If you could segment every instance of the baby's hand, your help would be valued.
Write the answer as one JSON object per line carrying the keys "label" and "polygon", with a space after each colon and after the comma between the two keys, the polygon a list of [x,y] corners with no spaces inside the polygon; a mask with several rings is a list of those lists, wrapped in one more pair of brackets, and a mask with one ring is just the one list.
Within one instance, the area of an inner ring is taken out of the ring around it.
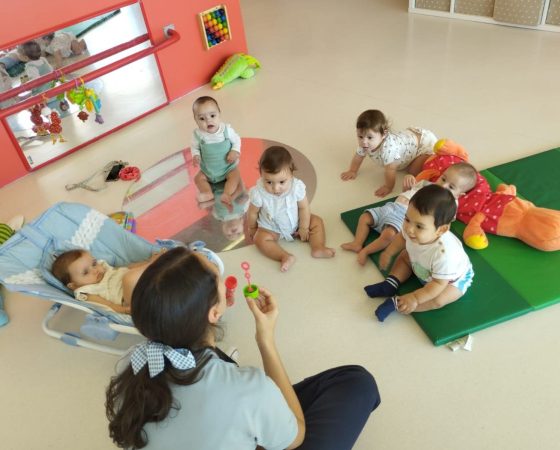
{"label": "baby's hand", "polygon": [[194,168],[195,167],[199,167],[200,165],[200,156],[196,155],[197,156],[193,156],[192,160]]}
{"label": "baby's hand", "polygon": [[416,180],[414,176],[409,174],[407,174],[403,179],[403,191],[406,191],[410,189],[416,184]]}
{"label": "baby's hand", "polygon": [[409,293],[411,294],[406,294],[398,297],[397,301],[397,305],[398,311],[404,314],[409,314],[415,311],[418,305],[418,303],[413,293]]}
{"label": "baby's hand", "polygon": [[340,176],[342,180],[346,181],[355,179],[357,176],[357,172],[352,170],[350,170],[343,172]]}
{"label": "baby's hand", "polygon": [[238,152],[234,150],[230,150],[227,155],[226,159],[229,164],[233,163],[239,159],[239,154]]}
{"label": "baby's hand", "polygon": [[300,238],[301,241],[305,242],[309,240],[309,228],[305,228],[301,227],[298,230],[298,234]]}
{"label": "baby's hand", "polygon": [[375,195],[378,197],[384,197],[389,194],[392,190],[392,188],[390,188],[385,185],[383,185],[375,191]]}
{"label": "baby's hand", "polygon": [[254,229],[253,227],[249,227],[248,230],[248,236],[251,242],[255,241],[254,240],[254,237],[256,233],[258,228],[255,225]]}

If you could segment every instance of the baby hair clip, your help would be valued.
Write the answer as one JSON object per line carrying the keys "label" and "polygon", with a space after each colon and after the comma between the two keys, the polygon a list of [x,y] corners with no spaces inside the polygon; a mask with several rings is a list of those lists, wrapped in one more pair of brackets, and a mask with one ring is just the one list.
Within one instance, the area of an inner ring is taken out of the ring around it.
{"label": "baby hair clip", "polygon": [[247,286],[244,287],[243,292],[245,297],[256,299],[259,295],[259,291],[257,286],[255,284],[251,284],[250,278],[251,278],[249,270],[250,266],[248,262],[245,261],[241,263],[241,267],[245,273],[245,277],[247,280]]}

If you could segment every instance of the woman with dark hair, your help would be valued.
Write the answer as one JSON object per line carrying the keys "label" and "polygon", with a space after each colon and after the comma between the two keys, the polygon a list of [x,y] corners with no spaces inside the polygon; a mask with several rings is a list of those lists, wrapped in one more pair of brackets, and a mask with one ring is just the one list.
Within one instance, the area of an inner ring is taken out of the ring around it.
{"label": "woman with dark hair", "polygon": [[133,449],[173,449],[186,448],[200,450],[237,449],[254,449],[258,446],[268,449],[300,448],[305,449],[339,450],[352,448],[370,414],[379,404],[379,396],[374,378],[360,366],[346,366],[326,371],[292,386],[276,349],[274,332],[278,311],[275,298],[264,288],[258,299],[246,299],[255,319],[257,344],[262,357],[264,370],[251,367],[239,367],[216,347],[216,333],[218,321],[226,309],[225,287],[218,270],[204,255],[180,247],[165,253],[145,270],[133,291],[132,316],[135,325],[148,341],[135,347],[125,368],[112,379],[107,389],[106,410],[111,438],[119,447]]}

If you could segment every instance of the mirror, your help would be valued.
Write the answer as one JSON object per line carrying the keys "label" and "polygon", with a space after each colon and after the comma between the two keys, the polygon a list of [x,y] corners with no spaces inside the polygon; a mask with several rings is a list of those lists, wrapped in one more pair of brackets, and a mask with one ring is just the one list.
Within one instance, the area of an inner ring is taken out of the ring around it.
{"label": "mirror", "polygon": [[[139,4],[133,4],[81,22],[48,35],[40,36],[32,42],[22,43],[15,48],[2,50],[0,57],[0,93],[59,68],[65,81],[74,81],[73,88],[58,96],[46,99],[31,112],[27,109],[8,116],[5,122],[13,135],[30,167],[36,168],[158,107],[167,103],[167,99],[155,57],[150,55],[85,83],[81,81],[80,77],[151,45],[149,40],[97,62],[66,74],[65,67],[145,34],[147,31]],[[14,97],[0,103],[0,108],[6,108],[52,87],[51,82],[20,93]],[[50,114],[55,111],[55,118]]]}
{"label": "mirror", "polygon": [[159,238],[176,240],[185,243],[191,243],[199,240],[204,241],[206,247],[216,252],[222,252],[239,248],[253,244],[250,240],[245,238],[246,231],[246,212],[249,206],[249,192],[259,177],[258,162],[263,151],[270,146],[283,146],[291,153],[297,168],[295,175],[305,183],[308,200],[311,202],[316,191],[317,179],[313,166],[304,154],[289,145],[270,140],[257,138],[241,138],[242,153],[239,165],[242,181],[233,196],[232,206],[227,206],[218,200],[223,192],[224,182],[212,185],[215,200],[207,202],[199,203],[196,198],[197,190],[193,180],[198,170],[193,166],[190,149],[186,148],[170,155],[143,171],[141,178],[130,186],[123,201],[122,210],[133,214],[136,220],[136,233],[149,241],[153,241]]}

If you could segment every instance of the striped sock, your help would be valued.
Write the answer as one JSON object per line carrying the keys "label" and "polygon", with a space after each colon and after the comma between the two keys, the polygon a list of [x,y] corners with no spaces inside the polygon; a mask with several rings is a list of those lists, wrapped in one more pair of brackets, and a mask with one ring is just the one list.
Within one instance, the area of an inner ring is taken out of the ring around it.
{"label": "striped sock", "polygon": [[371,285],[365,286],[364,289],[367,295],[372,298],[379,297],[388,297],[392,296],[396,294],[400,284],[399,280],[391,275],[387,277],[385,281]]}

